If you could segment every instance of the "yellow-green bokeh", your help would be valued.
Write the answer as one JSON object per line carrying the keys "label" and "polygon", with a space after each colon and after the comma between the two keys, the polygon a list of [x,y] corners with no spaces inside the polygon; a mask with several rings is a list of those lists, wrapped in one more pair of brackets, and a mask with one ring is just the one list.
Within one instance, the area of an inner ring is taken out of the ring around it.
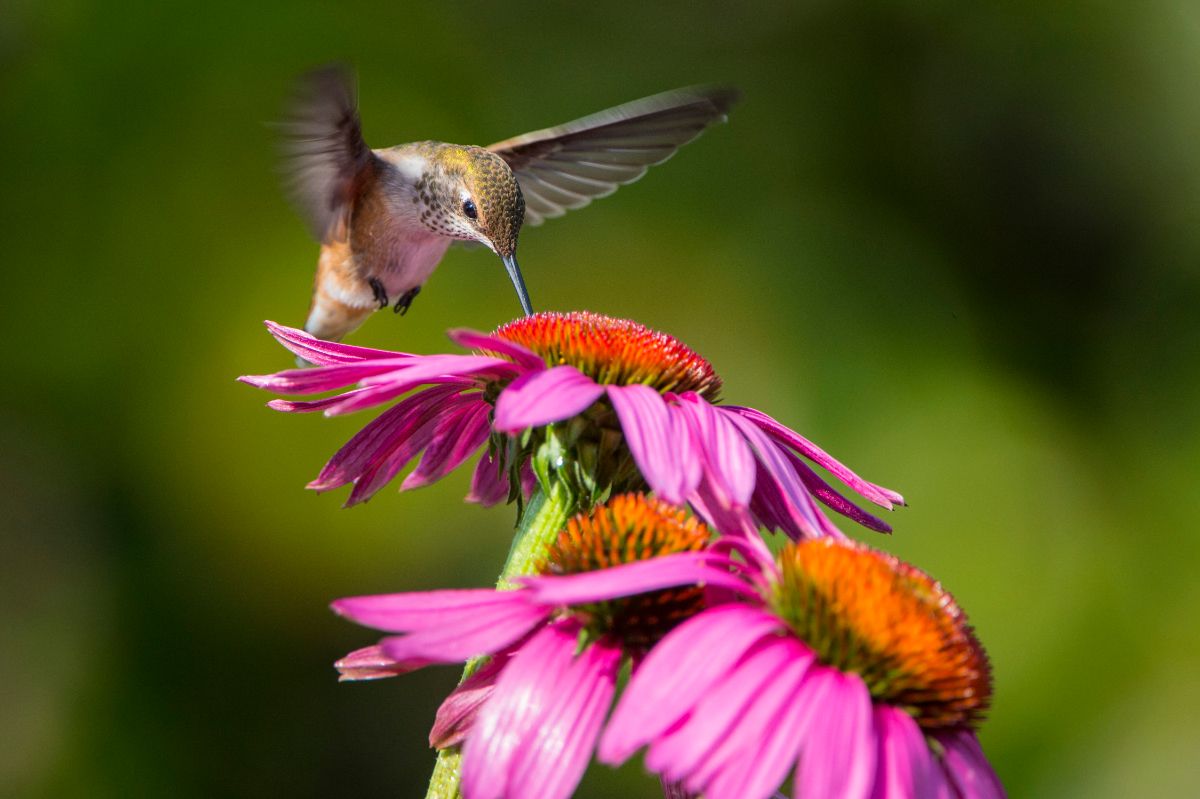
{"label": "yellow-green bokeh", "polygon": [[[763,408],[910,500],[890,539],[855,533],[927,568],[959,597],[994,659],[997,697],[982,740],[1013,797],[1183,796],[1191,790],[1200,710],[1196,520],[1200,505],[1200,212],[1200,11],[1184,3],[752,3],[487,4],[483,3],[14,3],[0,13],[0,208],[7,282],[0,323],[7,385],[0,406],[3,553],[0,559],[0,794],[35,797],[420,795],[432,758],[424,743],[434,708],[456,678],[452,667],[369,685],[336,685],[329,663],[374,635],[333,617],[325,604],[346,594],[490,583],[506,550],[514,511],[463,505],[467,474],[407,495],[386,490],[366,506],[342,511],[341,498],[302,490],[327,457],[365,420],[277,415],[234,376],[290,364],[259,323],[303,321],[316,249],[278,190],[270,129],[296,74],[335,57],[357,64],[366,135],[375,146],[426,138],[483,144],[682,84],[731,81],[746,93],[730,120],[617,196],[523,234],[520,259],[536,306],[626,315],[677,335],[711,359],[725,379],[727,400]],[[487,252],[453,249],[405,319],[379,313],[352,340],[421,353],[445,349],[445,327],[491,328],[519,311],[501,264]],[[579,796],[657,795],[637,764],[617,774],[594,767]]]}

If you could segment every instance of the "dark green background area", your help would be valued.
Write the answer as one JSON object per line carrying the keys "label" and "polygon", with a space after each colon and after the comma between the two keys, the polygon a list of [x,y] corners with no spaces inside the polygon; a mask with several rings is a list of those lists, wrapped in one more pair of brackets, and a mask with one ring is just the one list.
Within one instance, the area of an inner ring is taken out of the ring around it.
{"label": "dark green background area", "polygon": [[[342,496],[307,493],[302,487],[369,414],[335,420],[276,414],[234,376],[289,366],[260,321],[302,322],[317,250],[279,191],[270,129],[296,74],[335,57],[357,64],[367,141],[377,146],[425,138],[483,144],[682,84],[730,81],[746,92],[732,119],[612,198],[524,233],[519,254],[536,307],[626,315],[677,335],[711,359],[726,381],[726,399],[764,409],[910,500],[890,538],[855,532],[936,574],[968,610],[995,663],[996,698],[982,741],[1014,797],[1184,796],[1194,790],[1200,647],[1195,636],[1200,386],[1200,10],[1192,3],[775,3],[734,11],[726,4],[95,3],[10,0],[0,12],[0,200],[4,267],[0,599],[0,795],[40,797],[421,795],[432,758],[424,743],[434,708],[456,679],[451,667],[368,685],[337,685],[330,662],[375,636],[332,616],[326,603],[345,594],[490,584],[507,548],[513,509],[464,506],[465,472],[410,495],[387,489],[365,507],[341,510]],[[406,318],[379,313],[351,341],[417,352],[445,351],[445,327],[491,328],[519,312],[500,262],[488,252],[452,250]],[[638,763],[620,773],[593,767],[579,796],[657,795]]]}

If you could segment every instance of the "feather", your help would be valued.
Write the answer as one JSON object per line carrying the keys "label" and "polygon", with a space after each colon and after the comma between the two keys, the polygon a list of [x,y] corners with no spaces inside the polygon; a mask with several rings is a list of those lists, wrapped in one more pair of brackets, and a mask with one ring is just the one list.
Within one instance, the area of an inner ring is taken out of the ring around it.
{"label": "feather", "polygon": [[671,91],[634,101],[555,127],[532,132],[491,145],[487,148],[505,160],[516,175],[526,202],[526,225],[538,225],[547,218],[556,217],[615,191],[617,187],[638,180],[650,166],[665,162],[683,145],[695,139],[708,125],[725,120],[729,109],[740,97],[738,90],[726,87],[692,87]]}
{"label": "feather", "polygon": [[362,137],[353,75],[342,65],[330,65],[310,72],[299,81],[293,102],[285,118],[277,126],[283,138],[281,148],[284,162],[285,184],[290,198],[319,241],[328,242],[345,235],[347,213],[360,181],[375,158]]}

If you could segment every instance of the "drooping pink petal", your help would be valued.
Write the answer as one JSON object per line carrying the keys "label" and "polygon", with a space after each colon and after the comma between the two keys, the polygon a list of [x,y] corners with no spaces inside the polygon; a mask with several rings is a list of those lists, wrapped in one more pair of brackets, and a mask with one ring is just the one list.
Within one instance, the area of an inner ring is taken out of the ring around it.
{"label": "drooping pink petal", "polygon": [[508,795],[511,766],[522,745],[548,712],[548,701],[555,696],[555,688],[564,678],[572,664],[578,629],[577,625],[558,623],[546,626],[531,637],[511,658],[497,680],[491,698],[479,711],[474,728],[463,746],[462,769],[462,788],[465,799],[497,799]]}
{"label": "drooping pink petal", "polygon": [[872,799],[925,799],[933,794],[933,774],[936,767],[923,733],[910,715],[902,710],[881,703],[874,708],[874,723],[879,742],[878,765]]}
{"label": "drooping pink petal", "polygon": [[472,657],[491,654],[511,645],[548,617],[548,610],[537,606],[525,604],[506,607],[496,607],[478,610],[473,616],[456,618],[454,622],[435,628],[425,628],[405,635],[386,638],[379,642],[387,655],[399,661],[421,658],[448,663],[465,661]]}
{"label": "drooping pink petal", "polygon": [[283,412],[292,412],[305,413],[323,411],[343,402],[349,397],[355,397],[374,390],[370,388],[358,388],[336,395],[320,399],[304,401],[279,399],[268,400],[267,406],[272,409]]}
{"label": "drooping pink petal", "polygon": [[509,361],[495,357],[479,355],[439,354],[431,355],[413,356],[396,371],[395,375],[379,373],[366,378],[362,381],[364,385],[387,385],[400,382],[418,385],[425,380],[446,376],[457,377],[480,376],[491,378],[511,378],[521,373],[518,367]]}
{"label": "drooping pink petal", "polygon": [[[781,621],[766,612],[740,604],[729,604],[706,610],[677,627],[652,649],[635,671],[601,739],[598,756],[605,763],[617,765],[625,761],[637,750],[666,731],[689,713],[714,683],[722,680],[755,643],[779,629]],[[688,662],[689,668],[681,669],[679,663]]]}
{"label": "drooping pink petal", "polygon": [[905,505],[903,497],[898,493],[865,480],[810,441],[766,414],[752,408],[737,406],[723,406],[725,410],[734,412],[749,420],[769,434],[773,438],[785,444],[829,471],[845,484],[857,493],[878,505],[890,509],[895,505]]}
{"label": "drooping pink petal", "polygon": [[700,484],[687,498],[687,502],[709,527],[728,537],[740,537],[748,540],[758,536],[758,531],[748,509],[731,504],[723,492],[716,488],[707,474]]}
{"label": "drooping pink petal", "polygon": [[440,387],[459,392],[477,388],[477,383],[472,377],[452,376],[441,376],[413,383],[399,380],[389,383],[369,385],[345,392],[332,398],[336,401],[324,405],[323,414],[330,418],[353,413],[385,404],[421,386],[427,386],[422,391],[435,387]]}
{"label": "drooping pink petal", "polygon": [[503,501],[508,497],[509,485],[507,474],[501,472],[500,467],[491,452],[484,452],[481,456],[473,473],[469,492],[466,497],[466,501],[479,504],[485,507],[490,507]]}
{"label": "drooping pink petal", "polygon": [[266,390],[281,394],[298,395],[318,393],[344,387],[377,375],[391,372],[410,365],[413,360],[412,356],[356,361],[319,367],[290,369],[267,375],[248,375],[239,377],[238,381]]}
{"label": "drooping pink petal", "polygon": [[664,781],[661,781],[663,795],[663,799],[697,799],[697,797],[689,791],[681,784],[677,782]]}
{"label": "drooping pink petal", "polygon": [[754,702],[787,664],[793,651],[790,639],[772,636],[760,639],[735,666],[728,670],[723,679],[715,683],[681,724],[673,727],[650,744],[645,759],[646,767],[670,780],[682,780],[693,792],[702,787],[691,783],[691,774],[711,760],[713,754],[736,728],[740,719],[751,710]]}
{"label": "drooping pink petal", "polygon": [[420,452],[432,443],[440,432],[454,425],[460,411],[467,409],[487,408],[478,392],[467,392],[462,394],[452,394],[445,397],[440,404],[425,403],[422,409],[407,424],[403,435],[394,435],[383,445],[379,447],[354,481],[354,487],[345,503],[347,507],[366,501],[394,478]]}
{"label": "drooping pink petal", "polygon": [[353,488],[343,507],[350,507],[368,500],[388,483],[416,457],[432,440],[440,420],[437,409],[432,409],[416,421],[406,436],[393,438],[386,447],[381,447],[377,455],[355,479]]}
{"label": "drooping pink petal", "polygon": [[403,368],[367,377],[360,381],[365,390],[345,394],[343,400],[326,408],[325,416],[343,415],[379,405],[400,396],[417,387],[428,384],[456,384],[464,387],[475,386],[478,379],[502,379],[516,375],[516,367],[507,361],[481,356],[438,355],[434,356],[417,356]]}
{"label": "drooping pink petal", "polygon": [[543,371],[525,373],[503,389],[496,401],[495,414],[495,427],[500,432],[517,433],[531,427],[541,426],[572,417],[586,410],[604,393],[604,387],[599,385],[570,365],[562,365]]}
{"label": "drooping pink petal", "polygon": [[428,485],[444,477],[459,466],[483,445],[490,432],[489,417],[490,409],[483,401],[463,408],[457,417],[449,416],[439,425],[417,468],[405,478],[401,486],[403,491]]}
{"label": "drooping pink petal", "polygon": [[601,726],[611,704],[623,652],[619,647],[600,639],[581,652],[556,688],[556,694],[534,732],[520,747],[510,773],[509,792],[512,796],[533,797],[540,799],[566,799],[573,793],[591,758]]}
{"label": "drooping pink petal", "polygon": [[[805,513],[786,496],[780,482],[760,463],[755,495],[751,507],[763,527],[772,530],[780,530],[794,540],[816,537],[823,535],[841,539],[847,537],[809,499],[804,506],[809,512]],[[814,517],[818,527],[813,527]]]}
{"label": "drooping pink petal", "polygon": [[362,681],[386,678],[403,674],[430,665],[431,661],[425,660],[414,660],[399,662],[386,655],[380,646],[374,645],[353,651],[333,664],[339,673],[339,681]]}
{"label": "drooping pink petal", "polygon": [[464,348],[489,351],[508,358],[527,370],[541,371],[547,367],[542,358],[523,346],[511,341],[465,328],[450,329],[447,334],[450,339]]}
{"label": "drooping pink petal", "polygon": [[950,778],[946,772],[944,763],[935,760],[935,765],[930,776],[929,789],[927,795],[930,799],[961,799],[961,796],[951,782]]}
{"label": "drooping pink petal", "polygon": [[1004,799],[1006,792],[983,752],[974,733],[967,728],[934,735],[945,749],[942,761],[945,771],[961,799]]}
{"label": "drooping pink petal", "polygon": [[311,363],[319,365],[328,365],[375,359],[382,359],[409,356],[405,353],[356,346],[327,341],[316,338],[304,331],[284,326],[268,320],[264,323],[271,334],[286,348],[296,355]]}
{"label": "drooping pink petal", "polygon": [[366,469],[380,462],[418,428],[433,418],[460,389],[456,387],[440,386],[416,393],[386,410],[369,423],[338,450],[307,488],[319,491],[330,490],[357,479]]}
{"label": "drooping pink petal", "polygon": [[455,589],[346,597],[330,603],[334,612],[361,625],[387,632],[401,633],[468,623],[481,613],[532,605],[529,593],[517,591],[500,591],[490,589]]}
{"label": "drooping pink petal", "polygon": [[[803,797],[843,797],[847,799],[867,799],[874,785],[878,744],[874,727],[870,694],[866,686],[857,675],[823,667],[814,667],[808,674],[806,682],[825,683],[819,706],[814,708],[814,719],[807,725],[796,781],[796,795]],[[810,695],[823,687],[818,684],[806,686]]]}
{"label": "drooping pink petal", "polygon": [[652,388],[642,385],[608,386],[608,395],[619,418],[624,436],[634,460],[646,481],[658,496],[668,502],[680,505],[694,488],[700,477],[691,443],[691,436],[685,425],[671,414],[663,397]]}
{"label": "drooping pink petal", "polygon": [[537,478],[528,460],[525,460],[521,465],[519,469],[519,474],[521,485],[521,489],[525,500],[528,501],[532,495],[537,485]]}
{"label": "drooping pink petal", "polygon": [[690,787],[702,788],[705,799],[766,799],[780,786],[795,763],[801,743],[800,734],[807,711],[795,701],[802,679],[816,658],[811,651],[794,640],[785,639],[784,644],[792,649],[791,658],[765,687],[716,748],[687,781]]}
{"label": "drooping pink petal", "polygon": [[757,427],[737,414],[729,413],[725,416],[736,425],[749,443],[765,470],[776,483],[784,497],[790,505],[799,511],[801,517],[807,521],[806,535],[817,538],[824,533],[820,515],[806,489],[792,468],[782,449]]}
{"label": "drooping pink petal", "polygon": [[535,601],[545,605],[565,605],[595,602],[683,585],[713,586],[753,595],[754,591],[743,578],[729,570],[733,562],[725,557],[704,552],[683,552],[571,575],[549,575],[518,578],[518,582],[525,585]]}
{"label": "drooping pink petal", "polygon": [[791,452],[784,452],[803,483],[815,497],[829,508],[863,526],[881,533],[891,533],[892,529],[888,523],[862,509],[837,492],[798,456]]}
{"label": "drooping pink petal", "polygon": [[475,723],[479,711],[494,693],[496,679],[507,664],[514,650],[522,645],[518,642],[514,647],[499,652],[487,660],[475,671],[458,685],[439,707],[429,737],[430,746],[438,750],[459,744],[468,736]]}
{"label": "drooping pink petal", "polygon": [[699,443],[703,460],[715,487],[727,501],[738,507],[748,507],[754,488],[756,474],[755,459],[741,432],[721,412],[721,408],[712,406],[695,392],[687,392],[680,396],[679,409],[684,412],[694,436]]}
{"label": "drooping pink petal", "polygon": [[794,523],[787,503],[776,485],[760,463],[755,492],[751,502],[751,509],[759,525],[769,531],[779,531],[795,539],[801,538],[803,534],[801,529]]}
{"label": "drooping pink petal", "polygon": [[723,535],[709,545],[708,550],[712,552],[727,555],[733,553],[739,554],[745,563],[744,572],[759,578],[775,573],[776,567],[773,554],[761,535],[739,536],[727,536]]}

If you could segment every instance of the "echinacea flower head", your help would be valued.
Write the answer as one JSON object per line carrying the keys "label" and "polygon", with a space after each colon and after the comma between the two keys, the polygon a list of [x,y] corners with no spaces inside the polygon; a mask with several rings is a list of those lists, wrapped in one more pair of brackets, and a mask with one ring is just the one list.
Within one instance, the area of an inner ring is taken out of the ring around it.
{"label": "echinacea flower head", "polygon": [[677,339],[633,321],[584,312],[566,314],[543,313],[525,317],[503,325],[495,331],[494,336],[521,346],[541,357],[549,367],[568,364],[600,385],[647,385],[660,393],[693,391],[713,403],[718,399],[722,383],[711,364]]}
{"label": "echinacea flower head", "polygon": [[764,799],[774,794],[793,770],[796,799],[863,798],[991,799],[1005,795],[974,734],[992,698],[989,660],[953,598],[930,576],[895,558],[860,545],[825,538],[789,544],[757,580],[757,599],[712,606],[678,626],[653,649],[633,676],[600,742],[600,759],[615,765],[647,745],[646,765],[661,776],[709,799]]}
{"label": "echinacea flower head", "polygon": [[353,653],[338,664],[344,679],[368,679],[400,673],[434,663],[461,662],[479,656],[491,657],[444,702],[430,738],[434,746],[462,745],[462,789],[465,799],[516,797],[555,799],[570,796],[589,762],[616,689],[618,671],[627,659],[638,659],[677,624],[702,610],[704,586],[744,593],[748,584],[731,572],[729,559],[705,549],[711,535],[705,526],[678,509],[642,495],[619,496],[570,521],[541,564],[538,575],[523,578],[515,590],[454,590],[348,598],[333,603],[335,611],[364,625],[396,634],[373,647]]}
{"label": "echinacea flower head", "polygon": [[284,346],[318,366],[240,379],[280,394],[310,394],[343,389],[341,394],[310,401],[274,400],[269,406],[282,411],[340,414],[397,401],[353,438],[328,463],[309,487],[323,491],[353,482],[348,505],[368,499],[420,455],[420,463],[402,480],[401,489],[419,487],[441,478],[488,444],[476,467],[469,499],[488,504],[519,497],[534,473],[544,487],[552,480],[565,481],[583,508],[610,494],[649,489],[669,503],[690,505],[722,532],[754,531],[758,524],[800,538],[842,535],[821,506],[883,533],[891,528],[835,491],[809,464],[820,466],[866,499],[889,510],[904,500],[898,493],[866,481],[804,437],[756,409],[717,404],[722,384],[710,363],[675,338],[634,322],[586,312],[536,314],[504,325],[491,334],[454,330],[450,337],[473,353],[422,356],[322,342],[300,331],[268,323],[268,328]]}

